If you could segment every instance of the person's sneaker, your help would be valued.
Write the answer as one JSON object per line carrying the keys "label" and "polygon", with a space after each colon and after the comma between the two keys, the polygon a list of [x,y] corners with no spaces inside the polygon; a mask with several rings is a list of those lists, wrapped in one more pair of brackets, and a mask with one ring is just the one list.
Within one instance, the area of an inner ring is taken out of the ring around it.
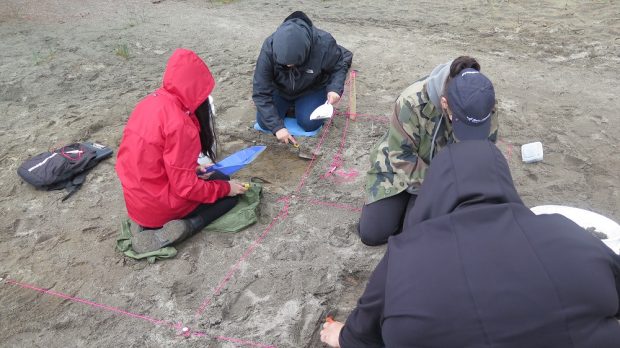
{"label": "person's sneaker", "polygon": [[164,225],[161,229],[153,230],[145,230],[133,233],[131,240],[133,250],[138,253],[145,253],[155,251],[185,238],[189,233],[189,226],[185,220],[172,220]]}

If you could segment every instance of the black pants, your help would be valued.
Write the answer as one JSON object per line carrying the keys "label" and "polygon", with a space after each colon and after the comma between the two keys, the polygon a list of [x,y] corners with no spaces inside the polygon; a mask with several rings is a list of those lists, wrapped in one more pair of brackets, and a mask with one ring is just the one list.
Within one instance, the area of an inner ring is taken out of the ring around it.
{"label": "black pants", "polygon": [[211,223],[232,209],[238,203],[238,196],[234,196],[232,197],[224,197],[211,204],[201,204],[189,214],[182,219],[189,221],[191,228],[191,233],[194,234],[198,232]]}
{"label": "black pants", "polygon": [[365,244],[371,246],[381,245],[387,243],[388,237],[400,233],[402,229],[405,213],[414,206],[417,195],[409,194],[406,190],[397,195],[380,200],[363,206],[358,227],[358,231],[361,241]]}
{"label": "black pants", "polygon": [[[191,234],[195,234],[211,223],[232,209],[237,204],[238,200],[238,196],[228,197],[228,196],[219,199],[213,203],[208,204],[206,203],[201,204],[183,218],[185,220],[189,222],[191,229]],[[219,172],[215,171],[209,178],[208,180],[222,180],[229,181],[230,177]]]}
{"label": "black pants", "polygon": [[[190,235],[195,234],[214,221],[232,209],[238,203],[238,196],[231,197],[224,197],[211,204],[204,203],[199,205],[191,212],[182,218],[184,220],[188,222],[190,227]],[[215,171],[209,178],[208,180],[223,180],[227,181],[231,178],[219,172]],[[141,229],[148,230],[158,229],[162,227],[154,228],[148,228],[144,227]]]}

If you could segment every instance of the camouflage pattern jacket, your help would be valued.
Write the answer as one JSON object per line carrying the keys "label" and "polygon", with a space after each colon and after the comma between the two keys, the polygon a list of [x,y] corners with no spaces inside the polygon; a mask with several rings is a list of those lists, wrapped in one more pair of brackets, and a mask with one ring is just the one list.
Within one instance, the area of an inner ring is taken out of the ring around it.
{"label": "camouflage pattern jacket", "polygon": [[[430,100],[426,88],[426,78],[416,82],[404,90],[396,100],[395,107],[388,131],[370,153],[370,160],[371,168],[367,173],[366,190],[366,204],[396,195],[405,190],[412,194],[417,194],[432,159],[443,147],[455,141],[452,131],[451,122]],[[492,124],[489,140],[496,142],[498,131],[498,113],[494,111],[492,117]]]}

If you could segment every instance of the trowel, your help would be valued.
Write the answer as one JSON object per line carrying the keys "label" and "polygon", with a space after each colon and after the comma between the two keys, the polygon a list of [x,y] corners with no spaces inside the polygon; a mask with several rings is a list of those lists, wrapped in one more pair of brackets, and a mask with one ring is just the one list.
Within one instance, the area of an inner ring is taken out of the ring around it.
{"label": "trowel", "polygon": [[311,152],[305,150],[305,147],[303,147],[298,143],[290,143],[297,149],[297,153],[298,157],[303,159],[310,160],[314,159],[314,154]]}

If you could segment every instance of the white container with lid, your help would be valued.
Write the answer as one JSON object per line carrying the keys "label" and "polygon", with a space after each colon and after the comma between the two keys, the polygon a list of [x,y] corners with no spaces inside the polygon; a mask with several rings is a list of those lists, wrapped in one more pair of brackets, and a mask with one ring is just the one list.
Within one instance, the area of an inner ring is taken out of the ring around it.
{"label": "white container with lid", "polygon": [[523,162],[528,163],[538,162],[543,160],[543,147],[541,142],[535,142],[522,145],[521,150],[522,158]]}

